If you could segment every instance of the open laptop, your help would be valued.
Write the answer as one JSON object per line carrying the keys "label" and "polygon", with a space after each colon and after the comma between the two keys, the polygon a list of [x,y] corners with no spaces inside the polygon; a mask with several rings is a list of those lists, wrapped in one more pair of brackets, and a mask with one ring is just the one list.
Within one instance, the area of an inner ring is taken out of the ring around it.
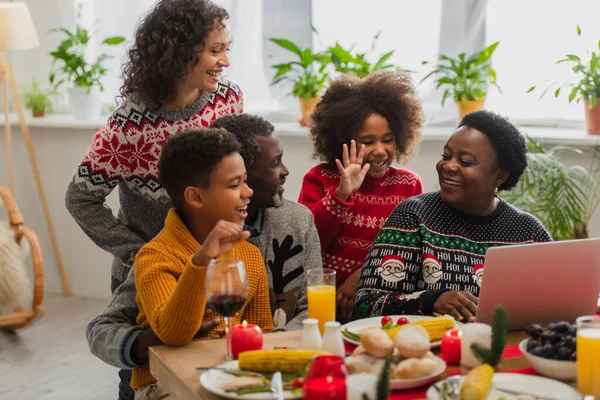
{"label": "open laptop", "polygon": [[486,253],[476,321],[491,324],[494,310],[497,305],[502,305],[507,310],[510,322],[508,330],[520,330],[532,323],[546,324],[552,322],[565,321],[574,322],[577,317],[583,315],[592,315],[596,313],[600,290],[600,238],[497,247],[488,249]]}

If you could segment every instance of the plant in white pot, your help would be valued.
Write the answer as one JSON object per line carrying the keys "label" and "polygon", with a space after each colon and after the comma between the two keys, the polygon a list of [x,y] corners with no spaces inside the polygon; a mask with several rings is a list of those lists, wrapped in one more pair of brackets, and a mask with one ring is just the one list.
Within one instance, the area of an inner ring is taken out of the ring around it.
{"label": "plant in white pot", "polygon": [[[578,103],[583,100],[585,108],[586,124],[586,129],[589,134],[600,134],[600,106],[599,102],[600,94],[600,52],[593,51],[589,53],[589,61],[584,61],[578,56],[573,54],[569,54],[563,59],[557,61],[556,64],[571,63],[573,72],[576,74],[580,81],[575,84],[570,84],[560,85],[555,82],[549,85],[544,91],[540,97],[553,87],[559,86],[554,92],[555,97],[559,96],[562,88],[566,87],[570,88],[568,100],[570,104],[574,99]],[[581,37],[581,28],[577,24],[577,34]],[[536,89],[536,86],[532,86],[527,92],[528,93]],[[600,41],[598,41],[598,48],[600,51]]]}
{"label": "plant in white pot", "polygon": [[[71,83],[75,86],[68,88],[68,93],[71,110],[77,119],[93,119],[99,117],[101,106],[101,99],[100,94],[104,89],[100,79],[107,74],[107,69],[103,66],[103,62],[111,57],[105,53],[101,54],[92,61],[85,58],[85,50],[90,42],[91,36],[88,30],[77,24],[74,33],[64,28],[54,29],[50,32],[59,32],[65,34],[66,38],[62,40],[57,49],[49,53],[53,58],[49,79],[56,89],[64,83]],[[101,45],[117,45],[125,41],[124,37],[114,36],[103,40]]]}

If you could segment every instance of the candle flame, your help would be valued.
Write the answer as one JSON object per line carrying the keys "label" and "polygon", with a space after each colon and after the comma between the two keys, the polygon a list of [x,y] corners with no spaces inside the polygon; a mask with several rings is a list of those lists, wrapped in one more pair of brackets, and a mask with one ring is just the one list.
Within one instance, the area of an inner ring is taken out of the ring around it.
{"label": "candle flame", "polygon": [[247,322],[248,321],[244,320],[242,326],[244,327],[242,328],[247,328]]}
{"label": "candle flame", "polygon": [[330,376],[327,376],[326,379],[327,383],[331,383],[333,380],[334,379]]}

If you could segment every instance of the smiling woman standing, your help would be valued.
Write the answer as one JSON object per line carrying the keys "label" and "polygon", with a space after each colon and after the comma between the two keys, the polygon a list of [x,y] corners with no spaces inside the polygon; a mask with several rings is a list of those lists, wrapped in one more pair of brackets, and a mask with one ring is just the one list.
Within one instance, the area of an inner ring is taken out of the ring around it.
{"label": "smiling woman standing", "polygon": [[[121,89],[123,104],[110,116],[106,125],[94,136],[92,145],[77,168],[67,188],[66,206],[82,229],[99,247],[113,255],[111,291],[113,291],[125,280],[139,249],[162,229],[168,210],[174,206],[158,179],[158,158],[162,147],[169,137],[189,128],[208,127],[211,122],[221,115],[243,112],[243,97],[239,87],[223,78],[222,74],[229,65],[228,53],[231,42],[227,11],[208,0],[163,0],[158,3],[136,29],[135,40],[128,52],[128,59],[123,69],[124,83]],[[119,190],[120,209],[116,218],[105,199],[117,186]],[[120,399],[133,398],[128,378],[123,376],[121,389],[128,392],[127,397],[120,393]]]}
{"label": "smiling woman standing", "polygon": [[486,250],[490,247],[548,241],[552,240],[548,232],[534,216],[519,210],[498,197],[498,191],[512,189],[518,182],[527,165],[525,139],[516,126],[505,118],[489,111],[481,110],[465,116],[444,147],[441,157],[436,166],[439,178],[440,190],[413,197],[400,204],[393,212],[376,239],[366,259],[358,285],[354,317],[359,318],[370,316],[398,314],[449,314],[459,320],[472,320],[476,312]]}
{"label": "smiling woman standing", "polygon": [[338,316],[349,316],[352,311],[357,282],[360,275],[360,268],[375,237],[396,205],[405,199],[423,192],[421,178],[410,170],[391,167],[393,162],[407,162],[417,153],[421,137],[421,128],[424,119],[420,101],[407,74],[383,71],[371,74],[364,78],[345,76],[331,83],[312,114],[313,123],[310,129],[315,149],[315,156],[325,162],[314,167],[305,175],[298,201],[312,210],[321,242],[323,267],[336,270]]}

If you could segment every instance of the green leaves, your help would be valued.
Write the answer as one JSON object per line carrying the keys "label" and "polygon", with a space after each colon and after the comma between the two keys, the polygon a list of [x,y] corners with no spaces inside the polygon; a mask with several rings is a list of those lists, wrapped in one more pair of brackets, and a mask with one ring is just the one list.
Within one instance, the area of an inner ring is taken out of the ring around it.
{"label": "green leaves", "polygon": [[[495,70],[491,66],[490,59],[500,42],[495,42],[486,48],[469,56],[465,53],[459,54],[457,58],[453,58],[446,55],[441,55],[438,65],[424,77],[421,81],[422,82],[433,76],[437,76],[436,82],[437,88],[446,87],[442,99],[442,104],[444,104],[447,98],[451,96],[458,102],[459,101],[465,104],[469,101],[476,100],[482,100],[486,95],[486,88],[490,83],[500,89],[496,82],[497,78]],[[421,64],[428,64],[424,60]]]}
{"label": "green leaves", "polygon": [[[587,98],[589,106],[595,105],[600,94],[600,52],[588,52],[589,56],[589,61],[584,61],[580,56],[573,54],[568,54],[562,59],[556,61],[556,65],[566,63],[571,65],[571,70],[579,77],[579,82],[561,85],[555,92],[555,97],[558,97],[561,87],[569,87],[571,90],[568,97],[569,104],[574,100],[578,102]],[[552,83],[542,94],[540,97],[543,97],[547,90],[552,86],[557,85],[557,83]],[[577,34],[581,36],[581,28],[577,24]],[[536,87],[534,86],[527,91],[528,94]],[[600,40],[597,47],[600,51]]]}
{"label": "green leaves", "polygon": [[[106,54],[100,54],[94,62],[87,61],[84,56],[84,50],[89,43],[91,38],[89,31],[77,24],[75,32],[72,32],[64,28],[51,29],[50,32],[55,32],[64,34],[68,37],[61,41],[57,49],[49,53],[53,58],[49,81],[56,89],[65,82],[71,82],[78,86],[88,88],[88,92],[94,86],[98,86],[102,92],[103,87],[99,79],[106,74],[107,69],[101,64],[111,57]],[[124,42],[125,38],[119,36],[115,36],[104,39],[101,44],[104,45],[117,45]],[[56,82],[57,72],[65,77]]]}
{"label": "green leaves", "polygon": [[271,82],[272,85],[278,84],[288,79],[293,82],[292,94],[296,97],[307,100],[318,95],[325,87],[329,76],[325,69],[332,59],[323,53],[313,53],[310,48],[303,49],[294,43],[286,39],[276,38],[270,38],[272,42],[294,54],[298,60],[285,63],[272,65],[271,67],[277,70]]}
{"label": "green leaves", "polygon": [[[598,168],[577,166],[566,166],[558,155],[567,152],[578,154],[582,152],[577,149],[565,146],[554,147],[546,151],[540,143],[528,137],[527,141],[528,147],[528,165],[518,184],[511,192],[504,195],[505,199],[516,206],[535,215],[549,231],[553,238],[557,240],[576,238],[581,227],[587,228],[592,214],[600,202],[600,183],[598,179]],[[593,160],[600,159],[597,152]]]}
{"label": "green leaves", "polygon": [[23,93],[22,95],[25,107],[32,110],[34,114],[39,114],[52,111],[52,98],[57,96],[57,92],[53,89],[45,90],[41,88],[41,82],[34,78],[30,89],[22,89]]}

